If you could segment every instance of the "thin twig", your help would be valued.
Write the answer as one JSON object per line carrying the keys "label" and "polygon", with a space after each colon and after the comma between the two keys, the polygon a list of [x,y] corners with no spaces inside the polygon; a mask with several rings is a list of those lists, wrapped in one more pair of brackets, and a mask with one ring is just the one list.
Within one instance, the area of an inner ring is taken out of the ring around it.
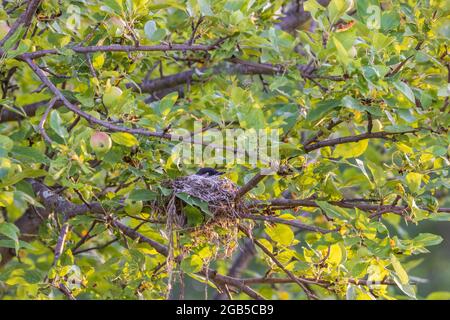
{"label": "thin twig", "polygon": [[236,196],[236,200],[240,199],[241,198],[248,192],[254,188],[257,187],[255,186],[267,176],[258,172],[256,175],[251,178],[248,182],[237,191]]}
{"label": "thin twig", "polygon": [[249,238],[271,259],[281,270],[287,274],[290,279],[291,279],[301,287],[309,299],[317,299],[317,296],[306,286],[308,285],[304,283],[291,272],[285,268],[283,264],[260,242],[252,237],[252,236],[249,231],[245,228],[239,225],[239,230],[241,231]]}
{"label": "thin twig", "polygon": [[63,253],[65,244],[69,230],[70,226],[66,221],[62,226],[55,249],[54,254],[54,260],[53,264],[56,265],[62,253]]}
{"label": "thin twig", "polygon": [[41,119],[38,126],[40,133],[45,141],[50,145],[52,145],[53,141],[48,135],[45,130],[44,126],[50,112],[53,108],[55,104],[58,99],[57,98],[53,98],[50,102]]}

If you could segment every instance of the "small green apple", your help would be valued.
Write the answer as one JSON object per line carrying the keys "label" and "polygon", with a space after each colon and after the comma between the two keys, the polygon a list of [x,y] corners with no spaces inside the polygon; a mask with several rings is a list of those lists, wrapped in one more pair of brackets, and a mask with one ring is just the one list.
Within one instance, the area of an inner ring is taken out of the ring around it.
{"label": "small green apple", "polygon": [[120,88],[115,86],[111,86],[105,90],[103,97],[103,101],[104,105],[108,108],[113,108],[121,97],[123,92]]}
{"label": "small green apple", "polygon": [[135,201],[128,199],[126,199],[125,202],[125,206],[124,208],[126,213],[132,215],[140,214],[142,212],[143,206],[143,202],[141,201]]}
{"label": "small green apple", "polygon": [[95,153],[99,155],[103,155],[105,154],[111,149],[112,145],[112,141],[109,135],[103,132],[99,132],[97,131],[91,135],[90,142],[90,144]]}

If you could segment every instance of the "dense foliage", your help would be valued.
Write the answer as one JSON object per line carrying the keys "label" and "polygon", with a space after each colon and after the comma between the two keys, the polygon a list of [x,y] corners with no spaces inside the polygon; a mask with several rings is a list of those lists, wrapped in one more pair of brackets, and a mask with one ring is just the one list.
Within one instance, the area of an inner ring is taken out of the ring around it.
{"label": "dense foliage", "polygon": [[[450,220],[449,177],[450,148],[449,63],[448,55],[449,9],[447,1],[310,0],[306,1],[220,0],[107,0],[103,1],[3,0],[0,9],[0,251],[0,297],[4,299],[163,299],[167,298],[302,299],[366,299],[423,298],[411,271],[442,238],[430,233],[409,236],[405,227],[428,219],[442,224]],[[202,121],[202,131],[233,129],[275,129],[279,135],[279,169],[275,174],[262,175],[267,163],[225,162],[216,166],[206,157],[190,163],[176,156],[173,135],[181,129],[194,133],[196,121]],[[226,174],[215,188],[227,197],[236,193],[236,210],[217,218],[203,194],[213,194],[208,188],[196,195],[176,191],[170,180],[195,173],[201,166],[214,166]],[[434,297],[445,297],[447,288],[439,288]],[[174,220],[181,213],[186,221]]]}

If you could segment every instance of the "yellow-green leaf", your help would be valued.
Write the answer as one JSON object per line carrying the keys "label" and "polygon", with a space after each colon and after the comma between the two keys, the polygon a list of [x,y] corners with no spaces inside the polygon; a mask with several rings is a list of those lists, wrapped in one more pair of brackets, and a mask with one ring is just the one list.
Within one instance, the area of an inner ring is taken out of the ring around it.
{"label": "yellow-green leaf", "polygon": [[6,192],[0,192],[0,207],[4,207],[8,206],[12,204],[14,200],[14,196],[13,192],[8,192],[4,191]]}
{"label": "yellow-green leaf", "polygon": [[124,132],[118,132],[111,134],[111,137],[114,142],[120,145],[126,146],[128,147],[132,147],[139,144],[138,140],[131,134]]}
{"label": "yellow-green leaf", "polygon": [[338,144],[333,153],[333,157],[337,157],[350,158],[357,157],[363,154],[367,148],[368,144],[368,139],[364,139],[366,140],[361,140],[357,142]]}
{"label": "yellow-green leaf", "polygon": [[394,269],[402,285],[408,284],[409,281],[409,277],[407,273],[399,261],[395,256],[391,254],[391,262]]}
{"label": "yellow-green leaf", "polygon": [[294,234],[290,227],[286,225],[279,224],[273,227],[269,226],[265,228],[266,233],[267,233],[272,240],[280,244],[285,246],[289,246],[292,242],[294,239]]}
{"label": "yellow-green leaf", "polygon": [[407,174],[405,179],[408,186],[411,192],[416,193],[419,189],[421,184],[422,178],[423,175],[419,173],[411,172]]}
{"label": "yellow-green leaf", "polygon": [[333,37],[333,42],[337,50],[337,58],[341,63],[345,65],[349,64],[350,60],[349,55],[347,51],[340,41],[335,37]]}
{"label": "yellow-green leaf", "polygon": [[328,257],[327,262],[337,266],[338,265],[344,260],[345,256],[345,247],[342,245],[338,243],[337,243],[330,246],[330,253]]}

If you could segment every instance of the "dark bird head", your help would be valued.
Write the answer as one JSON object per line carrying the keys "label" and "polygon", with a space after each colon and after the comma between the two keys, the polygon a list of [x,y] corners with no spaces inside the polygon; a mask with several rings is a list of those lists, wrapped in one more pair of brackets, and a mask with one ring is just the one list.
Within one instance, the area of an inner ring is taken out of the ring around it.
{"label": "dark bird head", "polygon": [[197,171],[196,175],[207,176],[207,177],[216,176],[224,174],[223,172],[216,171],[215,169],[208,167],[204,167],[206,168],[202,168]]}

